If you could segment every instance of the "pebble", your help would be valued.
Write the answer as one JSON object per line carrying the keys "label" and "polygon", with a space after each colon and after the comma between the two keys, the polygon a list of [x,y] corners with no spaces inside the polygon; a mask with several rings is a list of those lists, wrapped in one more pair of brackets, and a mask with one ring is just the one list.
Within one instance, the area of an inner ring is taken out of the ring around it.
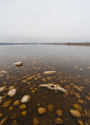
{"label": "pebble", "polygon": [[24,104],[22,104],[18,107],[21,109],[27,108],[26,107],[26,105]]}
{"label": "pebble", "polygon": [[83,91],[78,87],[80,86],[74,85],[75,86],[73,87],[79,91]]}
{"label": "pebble", "polygon": [[16,106],[18,106],[20,104],[20,100],[16,100],[13,105]]}
{"label": "pebble", "polygon": [[0,123],[0,125],[4,125],[7,119],[7,117],[6,117],[2,119]]}
{"label": "pebble", "polygon": [[80,95],[77,93],[75,93],[76,98],[80,98]]}
{"label": "pebble", "polygon": [[31,100],[31,96],[29,95],[24,95],[21,100],[21,103],[27,103]]}
{"label": "pebble", "polygon": [[78,118],[77,122],[78,120],[79,125],[84,125],[84,123],[80,120]]}
{"label": "pebble", "polygon": [[2,86],[4,87],[0,87],[0,92],[1,92],[5,91],[6,87],[7,86]]}
{"label": "pebble", "polygon": [[80,99],[78,99],[78,102],[83,104],[84,101]]}
{"label": "pebble", "polygon": [[3,117],[3,113],[0,113],[0,118]]}
{"label": "pebble", "polygon": [[22,113],[21,111],[21,115],[25,116],[27,113],[27,111],[23,111]]}
{"label": "pebble", "polygon": [[15,96],[16,92],[16,89],[15,88],[11,90],[6,94],[11,97]]}
{"label": "pebble", "polygon": [[82,110],[82,107],[78,104],[73,104],[73,107],[80,111]]}
{"label": "pebble", "polygon": [[8,109],[11,110],[13,109],[13,106],[12,106]]}
{"label": "pebble", "polygon": [[56,112],[56,113],[58,116],[62,116],[62,112],[59,108]]}
{"label": "pebble", "polygon": [[3,107],[8,107],[10,104],[12,100],[9,100],[3,103]]}
{"label": "pebble", "polygon": [[3,96],[0,96],[0,105],[2,102]]}
{"label": "pebble", "polygon": [[45,71],[44,73],[45,75],[49,75],[52,74],[57,73],[57,71]]}
{"label": "pebble", "polygon": [[13,64],[19,67],[22,66],[23,62],[19,61],[21,62],[17,62]]}
{"label": "pebble", "polygon": [[81,117],[81,113],[77,110],[71,109],[70,112],[72,116],[79,118]]}
{"label": "pebble", "polygon": [[58,124],[63,124],[63,120],[59,118],[55,118],[55,123]]}
{"label": "pebble", "polygon": [[39,120],[36,118],[34,118],[34,125],[38,125],[39,124]]}
{"label": "pebble", "polygon": [[15,88],[15,86],[10,86],[9,89],[9,91]]}
{"label": "pebble", "polygon": [[48,109],[49,111],[53,111],[54,107],[53,105],[49,104],[48,105]]}
{"label": "pebble", "polygon": [[44,114],[46,111],[46,109],[42,107],[38,108],[38,113],[40,114]]}

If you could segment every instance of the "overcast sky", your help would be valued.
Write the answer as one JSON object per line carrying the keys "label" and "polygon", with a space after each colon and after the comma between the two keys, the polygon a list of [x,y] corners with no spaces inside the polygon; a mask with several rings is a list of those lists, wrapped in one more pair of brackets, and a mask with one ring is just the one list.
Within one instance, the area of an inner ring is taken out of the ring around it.
{"label": "overcast sky", "polygon": [[90,0],[0,0],[0,42],[90,42]]}

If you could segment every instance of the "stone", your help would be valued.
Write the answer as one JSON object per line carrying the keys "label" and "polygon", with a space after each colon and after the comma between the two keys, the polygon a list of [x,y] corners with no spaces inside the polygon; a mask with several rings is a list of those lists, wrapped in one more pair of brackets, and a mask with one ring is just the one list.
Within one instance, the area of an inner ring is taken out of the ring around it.
{"label": "stone", "polygon": [[84,101],[80,99],[78,99],[78,102],[83,104]]}
{"label": "stone", "polygon": [[11,90],[6,94],[11,97],[15,96],[16,92],[16,89],[15,88]]}
{"label": "stone", "polygon": [[27,113],[27,111],[23,111],[22,113],[21,111],[21,115],[25,116]]}
{"label": "stone", "polygon": [[58,116],[62,116],[62,112],[59,108],[56,112],[56,113]]}
{"label": "stone", "polygon": [[82,107],[78,104],[73,104],[73,107],[80,111],[82,111]]}
{"label": "stone", "polygon": [[57,71],[45,71],[44,73],[45,75],[49,75],[52,74],[57,73]]}
{"label": "stone", "polygon": [[76,98],[80,98],[80,95],[77,93],[75,93]]}
{"label": "stone", "polygon": [[9,108],[10,112],[13,108],[13,106],[12,106]]}
{"label": "stone", "polygon": [[40,114],[44,114],[46,111],[46,109],[42,107],[38,108],[38,113]]}
{"label": "stone", "polygon": [[77,110],[71,109],[70,112],[72,116],[79,118],[81,117],[81,113]]}
{"label": "stone", "polygon": [[40,79],[44,82],[46,82],[48,81],[44,78]]}
{"label": "stone", "polygon": [[3,117],[3,113],[0,113],[0,118]]}
{"label": "stone", "polygon": [[58,124],[63,124],[63,120],[60,118],[55,118],[55,123]]}
{"label": "stone", "polygon": [[84,124],[81,120],[77,119],[77,120],[79,124],[80,125],[84,125]]}
{"label": "stone", "polygon": [[16,106],[18,106],[20,104],[20,100],[16,100],[13,105]]}
{"label": "stone", "polygon": [[53,111],[54,107],[53,105],[49,104],[48,105],[48,109],[49,111]]}
{"label": "stone", "polygon": [[85,97],[90,101],[90,97],[88,96]]}
{"label": "stone", "polygon": [[3,107],[8,107],[12,101],[13,100],[9,100],[3,103]]}
{"label": "stone", "polygon": [[18,67],[22,66],[23,64],[23,62],[19,61],[21,62],[17,62],[13,64],[16,65]]}
{"label": "stone", "polygon": [[27,103],[31,100],[31,96],[29,95],[24,95],[21,100],[21,103]]}
{"label": "stone", "polygon": [[34,118],[34,125],[38,125],[39,124],[39,120],[36,118]]}
{"label": "stone", "polygon": [[74,84],[74,88],[78,90],[78,91],[82,91],[79,86],[75,85]]}
{"label": "stone", "polygon": [[22,104],[18,107],[21,109],[27,108],[26,107],[26,105],[24,104]]}
{"label": "stone", "polygon": [[9,89],[9,91],[15,88],[15,86],[10,86]]}
{"label": "stone", "polygon": [[7,119],[7,117],[6,117],[2,119],[0,123],[0,125],[4,125]]}
{"label": "stone", "polygon": [[8,72],[3,70],[0,72],[1,73],[6,74]]}
{"label": "stone", "polygon": [[4,87],[0,87],[0,92],[2,92],[6,90],[6,86],[2,86]]}
{"label": "stone", "polygon": [[2,103],[3,97],[4,96],[0,96],[0,105]]}

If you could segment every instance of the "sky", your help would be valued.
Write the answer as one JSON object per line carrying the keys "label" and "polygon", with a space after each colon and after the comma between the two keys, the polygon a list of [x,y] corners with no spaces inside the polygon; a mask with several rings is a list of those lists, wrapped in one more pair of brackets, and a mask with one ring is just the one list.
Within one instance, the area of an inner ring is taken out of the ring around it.
{"label": "sky", "polygon": [[42,43],[52,42],[56,43],[59,42],[90,42],[90,0],[0,0],[0,42],[36,42]]}

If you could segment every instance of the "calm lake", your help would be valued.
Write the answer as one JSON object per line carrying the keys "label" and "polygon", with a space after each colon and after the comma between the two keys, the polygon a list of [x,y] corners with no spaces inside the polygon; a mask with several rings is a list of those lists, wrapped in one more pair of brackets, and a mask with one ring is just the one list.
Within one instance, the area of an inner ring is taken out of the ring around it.
{"label": "calm lake", "polygon": [[[5,125],[55,125],[59,124],[68,125],[89,125],[90,123],[90,47],[88,46],[80,46],[46,45],[42,45],[38,44],[36,45],[8,45],[0,46],[0,72],[3,71],[7,71],[7,73],[0,73],[0,88],[4,86],[6,86],[4,90],[0,92],[0,97],[3,96],[0,103],[0,121],[5,120]],[[51,83],[54,85],[60,86],[64,88],[68,93],[67,97],[64,92],[58,90],[50,89],[46,88],[48,87],[38,87],[42,84],[49,84],[47,83]],[[21,100],[24,95],[30,95],[31,99],[28,103],[21,103]],[[10,91],[10,87],[16,89],[16,94],[12,97],[11,97],[6,94]],[[20,61],[24,62],[22,63],[24,64],[20,67],[15,66],[14,63]],[[56,73],[51,74],[47,75],[43,73],[46,71],[54,71],[52,70],[56,71]],[[44,108],[41,114],[38,111],[40,107]],[[17,99],[19,103],[15,107],[14,103]],[[73,113],[72,112],[73,110],[78,111]]]}

